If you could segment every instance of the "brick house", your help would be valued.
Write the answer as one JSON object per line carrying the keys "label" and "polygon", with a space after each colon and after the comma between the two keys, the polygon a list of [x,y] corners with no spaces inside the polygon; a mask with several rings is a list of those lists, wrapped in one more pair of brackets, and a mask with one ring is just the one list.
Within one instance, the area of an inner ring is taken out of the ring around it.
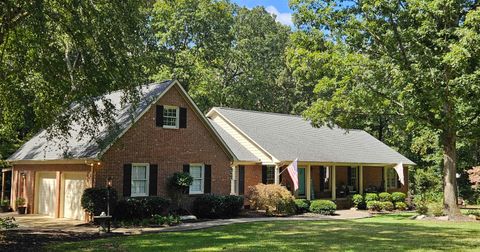
{"label": "brick house", "polygon": [[[298,159],[300,188],[293,194],[309,199],[330,198],[338,202],[350,194],[372,191],[408,191],[408,167],[414,163],[365,132],[358,130],[347,131],[337,128],[314,128],[308,122],[297,116],[222,108],[212,108],[205,117],[177,81],[167,81],[159,83],[139,87],[140,98],[138,104],[122,103],[123,93],[119,91],[105,95],[97,100],[99,107],[105,106],[104,101],[108,100],[114,107],[113,126],[99,125],[95,137],[87,137],[79,134],[82,122],[72,122],[72,129],[67,137],[57,137],[49,138],[46,131],[41,131],[14,153],[8,160],[12,165],[11,203],[21,196],[26,199],[28,213],[44,214],[59,218],[85,219],[86,215],[81,206],[80,201],[83,190],[89,187],[105,187],[107,179],[111,179],[113,188],[123,197],[151,196],[166,196],[166,179],[176,172],[189,172],[195,180],[188,190],[191,196],[206,194],[229,195],[244,195],[250,186],[260,183],[278,183],[291,189],[292,182],[284,168],[294,160]],[[403,184],[399,180],[399,173],[391,167],[403,163]]]}

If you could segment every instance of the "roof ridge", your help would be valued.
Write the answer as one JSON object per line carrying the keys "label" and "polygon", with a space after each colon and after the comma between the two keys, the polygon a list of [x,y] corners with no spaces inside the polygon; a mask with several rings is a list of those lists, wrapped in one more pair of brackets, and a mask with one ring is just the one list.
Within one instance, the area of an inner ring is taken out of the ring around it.
{"label": "roof ridge", "polygon": [[237,108],[223,107],[213,107],[213,109],[221,109],[238,111],[243,112],[250,112],[255,113],[268,114],[280,116],[295,117],[299,118],[297,117],[303,118],[301,115],[287,114],[286,113],[272,112],[263,111],[251,110]]}

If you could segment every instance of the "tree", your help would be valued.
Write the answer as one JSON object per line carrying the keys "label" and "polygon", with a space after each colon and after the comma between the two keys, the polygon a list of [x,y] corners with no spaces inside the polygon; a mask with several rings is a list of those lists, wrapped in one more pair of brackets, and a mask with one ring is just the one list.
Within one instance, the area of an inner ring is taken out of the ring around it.
{"label": "tree", "polygon": [[[2,142],[0,149],[5,158],[21,141],[40,128],[49,128],[52,133],[59,132],[66,134],[71,120],[84,120],[82,132],[94,132],[98,123],[107,123],[111,113],[111,105],[101,109],[95,105],[95,97],[114,90],[123,89],[127,90],[129,99],[135,97],[135,86],[146,81],[149,57],[147,53],[152,46],[146,23],[150,2],[141,0],[132,0],[116,2],[102,1],[46,1],[40,0],[18,1],[0,1],[0,81],[0,138]],[[69,105],[74,102],[83,105],[81,110],[69,110]]]}
{"label": "tree", "polygon": [[291,78],[291,73],[287,70],[284,52],[289,40],[290,28],[275,21],[274,17],[265,11],[264,7],[257,7],[250,9],[240,7],[227,1],[203,0],[183,0],[179,1],[161,0],[156,2],[153,18],[153,26],[159,43],[157,56],[159,69],[155,79],[178,78],[202,110],[206,110],[213,106],[226,106],[267,111],[288,112],[294,111],[294,95],[290,95],[297,88]]}
{"label": "tree", "polygon": [[315,90],[319,98],[304,114],[316,125],[331,125],[336,124],[348,128],[363,118],[388,117],[390,124],[408,131],[426,129],[437,135],[443,152],[444,204],[451,217],[458,214],[456,185],[457,139],[468,139],[478,135],[480,129],[479,125],[480,105],[479,71],[480,13],[477,1],[462,0],[456,1],[435,0],[431,1],[412,0],[408,1],[396,0],[378,1],[374,0],[356,1],[337,1],[293,0],[290,5],[295,10],[294,19],[300,33],[307,37],[316,36],[320,38],[323,44],[321,48],[309,49],[297,43],[293,51],[303,50],[305,57],[293,64],[295,69],[303,69],[316,85]]}

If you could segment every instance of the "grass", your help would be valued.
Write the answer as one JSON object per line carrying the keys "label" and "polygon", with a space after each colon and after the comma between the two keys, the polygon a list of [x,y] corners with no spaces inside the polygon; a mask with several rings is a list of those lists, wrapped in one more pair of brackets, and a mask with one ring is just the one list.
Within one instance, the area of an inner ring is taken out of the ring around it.
{"label": "grass", "polygon": [[480,251],[480,224],[471,222],[459,222],[423,221],[409,220],[410,214],[392,214],[357,220],[331,221],[289,221],[261,222],[245,224],[238,224],[195,231],[163,233],[101,239],[91,241],[54,244],[47,248],[48,251],[173,251],[217,251],[221,250],[236,251],[376,251],[424,251],[439,250],[462,251]]}

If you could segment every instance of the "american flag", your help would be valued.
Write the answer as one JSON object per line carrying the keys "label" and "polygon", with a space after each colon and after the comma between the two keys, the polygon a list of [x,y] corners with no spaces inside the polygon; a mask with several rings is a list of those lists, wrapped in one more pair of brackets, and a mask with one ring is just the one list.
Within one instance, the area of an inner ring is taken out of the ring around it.
{"label": "american flag", "polygon": [[287,167],[288,173],[289,173],[294,185],[294,191],[298,190],[299,189],[298,174],[298,169],[297,164],[298,158],[297,158]]}

